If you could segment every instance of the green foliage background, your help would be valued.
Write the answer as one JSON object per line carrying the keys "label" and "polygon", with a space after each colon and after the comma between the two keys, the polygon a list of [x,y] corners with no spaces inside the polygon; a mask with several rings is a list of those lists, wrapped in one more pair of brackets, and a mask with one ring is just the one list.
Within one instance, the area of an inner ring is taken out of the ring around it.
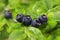
{"label": "green foliage background", "polygon": [[[60,0],[0,0],[0,40],[60,40]],[[43,24],[38,28],[32,27],[31,25],[27,27],[27,26],[22,25],[21,23],[15,22],[16,15],[19,13],[23,13],[21,14],[27,15],[27,14],[31,15],[31,16],[33,20],[43,14],[46,14],[48,18],[48,20],[47,24]],[[13,17],[14,18],[10,20],[6,20],[4,17],[4,14],[5,8],[9,8],[7,9],[11,10]]]}

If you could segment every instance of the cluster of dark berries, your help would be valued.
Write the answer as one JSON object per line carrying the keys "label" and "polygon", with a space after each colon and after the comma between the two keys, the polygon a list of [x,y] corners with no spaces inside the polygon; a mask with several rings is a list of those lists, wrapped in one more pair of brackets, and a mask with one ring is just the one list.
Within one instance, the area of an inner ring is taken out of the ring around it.
{"label": "cluster of dark berries", "polygon": [[29,26],[31,24],[32,20],[30,16],[30,15],[23,16],[25,15],[22,14],[17,14],[16,20],[19,22],[23,23],[23,25]]}
{"label": "cluster of dark berries", "polygon": [[39,17],[39,18],[32,21],[31,25],[35,27],[38,27],[42,24],[46,24],[47,22],[47,16],[44,14]]}
{"label": "cluster of dark berries", "polygon": [[[37,27],[38,27],[42,24],[48,23],[47,22],[47,16],[44,14],[42,15],[38,18],[34,20],[33,21],[30,15],[17,14],[16,18],[17,22],[21,22],[23,25],[28,26],[31,24],[32,26]],[[7,19],[11,19],[12,17],[12,13],[8,11],[6,13],[5,11],[4,17]]]}

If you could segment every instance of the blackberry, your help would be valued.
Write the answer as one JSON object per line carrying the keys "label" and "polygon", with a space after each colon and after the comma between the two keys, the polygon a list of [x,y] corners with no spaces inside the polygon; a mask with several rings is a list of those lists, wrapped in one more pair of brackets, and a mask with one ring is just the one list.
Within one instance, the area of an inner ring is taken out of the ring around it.
{"label": "blackberry", "polygon": [[17,14],[16,20],[19,22],[22,22],[22,20],[24,16],[23,14]]}
{"label": "blackberry", "polygon": [[10,11],[6,11],[4,14],[4,17],[7,19],[12,19],[12,13]]}
{"label": "blackberry", "polygon": [[38,18],[42,24],[48,23],[47,22],[47,16],[43,14],[43,15]]}
{"label": "blackberry", "polygon": [[39,20],[33,20],[31,24],[32,26],[38,28],[41,24]]}
{"label": "blackberry", "polygon": [[28,26],[31,24],[32,20],[30,16],[31,15],[26,15],[23,19],[22,21],[23,25]]}

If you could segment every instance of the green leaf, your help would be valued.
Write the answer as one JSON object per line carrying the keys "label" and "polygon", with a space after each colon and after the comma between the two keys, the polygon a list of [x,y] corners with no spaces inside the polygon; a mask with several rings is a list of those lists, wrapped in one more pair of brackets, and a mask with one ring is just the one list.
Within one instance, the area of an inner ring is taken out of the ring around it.
{"label": "green leaf", "polygon": [[48,40],[54,40],[55,39],[54,36],[50,34],[47,39]]}
{"label": "green leaf", "polygon": [[[6,28],[3,29],[1,32],[0,39],[4,40],[7,39],[9,37],[9,33],[7,32]],[[5,26],[6,27],[6,26]]]}
{"label": "green leaf", "polygon": [[20,4],[20,0],[15,0],[17,1],[13,0],[9,0],[9,5],[10,9],[13,8],[13,9],[19,7],[20,6],[19,2]]}
{"label": "green leaf", "polygon": [[[31,36],[28,37],[33,38],[31,37],[35,38],[35,40],[45,40],[45,39],[43,35],[39,29],[32,27],[28,27],[29,33],[27,34]],[[32,39],[32,40],[33,40],[34,39]]]}
{"label": "green leaf", "polygon": [[26,38],[26,33],[25,35],[24,29],[20,29],[22,30],[17,30],[13,31],[9,37],[9,40],[22,40]]}
{"label": "green leaf", "polygon": [[57,22],[52,20],[53,21],[48,21],[48,26],[47,26],[50,30],[50,28],[54,28],[56,26]]}
{"label": "green leaf", "polygon": [[39,29],[32,27],[27,27],[29,28],[25,27],[21,27],[21,29],[13,31],[10,35],[9,38],[9,40],[44,40],[45,39],[43,35]]}
{"label": "green leaf", "polygon": [[51,0],[41,0],[34,3],[35,4],[30,4],[30,5],[27,9],[27,13],[33,16],[32,17],[34,20],[34,16],[36,18],[42,14],[44,13],[45,15],[45,12],[49,11],[48,10],[53,8],[53,1]]}
{"label": "green leaf", "polygon": [[44,6],[45,10],[48,10],[52,8],[53,6],[53,0],[41,0]]}
{"label": "green leaf", "polygon": [[60,29],[59,27],[58,29],[54,31],[48,36],[47,40],[60,40],[60,31],[59,33]]}
{"label": "green leaf", "polygon": [[55,22],[56,21],[60,21],[60,15],[59,17],[60,13],[60,6],[58,6],[54,8],[47,11],[48,15],[49,14],[51,13],[54,17]]}
{"label": "green leaf", "polygon": [[0,2],[0,11],[2,11],[4,9],[5,5],[3,2]]}
{"label": "green leaf", "polygon": [[6,23],[7,22],[1,14],[0,19],[0,31],[3,30],[3,27]]}
{"label": "green leaf", "polygon": [[43,7],[43,4],[39,1],[40,2],[35,2],[35,4],[30,4],[30,5],[27,9],[27,14],[31,15],[33,19],[38,17],[38,16],[42,14],[42,12],[46,12],[45,11]]}
{"label": "green leaf", "polygon": [[54,5],[60,5],[60,0],[53,0],[54,2],[53,1]]}
{"label": "green leaf", "polygon": [[60,40],[60,36],[56,36],[55,40]]}
{"label": "green leaf", "polygon": [[57,23],[54,18],[55,18],[55,14],[54,16],[53,12],[49,12],[51,13],[48,13],[47,18],[48,16],[48,23],[47,21],[48,24],[46,28],[47,30],[51,30],[51,29],[55,28]]}
{"label": "green leaf", "polygon": [[8,21],[7,24],[8,26],[7,31],[10,33],[16,29],[20,29],[22,26],[22,24],[21,23],[17,23],[13,21]]}
{"label": "green leaf", "polygon": [[60,15],[59,17],[60,13],[60,9],[59,8],[60,6],[58,6],[54,8],[49,10],[48,10],[47,14],[48,13],[47,15],[48,19],[48,24],[46,28],[46,29],[50,30],[54,28],[55,27],[56,27],[57,22],[55,21],[60,21]]}
{"label": "green leaf", "polygon": [[57,29],[51,33],[54,34],[56,36],[60,36],[60,31],[59,33],[60,29],[59,27],[58,29]]}
{"label": "green leaf", "polygon": [[50,34],[49,35],[47,40],[60,40],[60,31],[59,33],[60,29],[60,28],[56,29],[53,31],[52,29],[53,32]]}

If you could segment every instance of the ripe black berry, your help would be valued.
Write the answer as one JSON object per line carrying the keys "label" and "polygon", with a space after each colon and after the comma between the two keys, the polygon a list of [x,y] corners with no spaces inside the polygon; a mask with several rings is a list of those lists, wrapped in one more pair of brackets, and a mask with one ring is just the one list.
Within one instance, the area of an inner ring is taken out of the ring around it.
{"label": "ripe black berry", "polygon": [[16,20],[19,22],[22,22],[22,20],[24,16],[23,14],[17,14]]}
{"label": "ripe black berry", "polygon": [[39,20],[33,20],[31,24],[33,27],[37,27],[38,28],[41,24]]}
{"label": "ripe black berry", "polygon": [[40,22],[43,24],[47,23],[47,16],[43,14],[43,15],[39,17]]}
{"label": "ripe black berry", "polygon": [[12,19],[12,13],[10,11],[6,11],[4,14],[4,17],[7,19]]}
{"label": "ripe black berry", "polygon": [[26,15],[23,19],[22,21],[23,25],[28,26],[31,24],[32,20],[30,16],[31,15]]}

